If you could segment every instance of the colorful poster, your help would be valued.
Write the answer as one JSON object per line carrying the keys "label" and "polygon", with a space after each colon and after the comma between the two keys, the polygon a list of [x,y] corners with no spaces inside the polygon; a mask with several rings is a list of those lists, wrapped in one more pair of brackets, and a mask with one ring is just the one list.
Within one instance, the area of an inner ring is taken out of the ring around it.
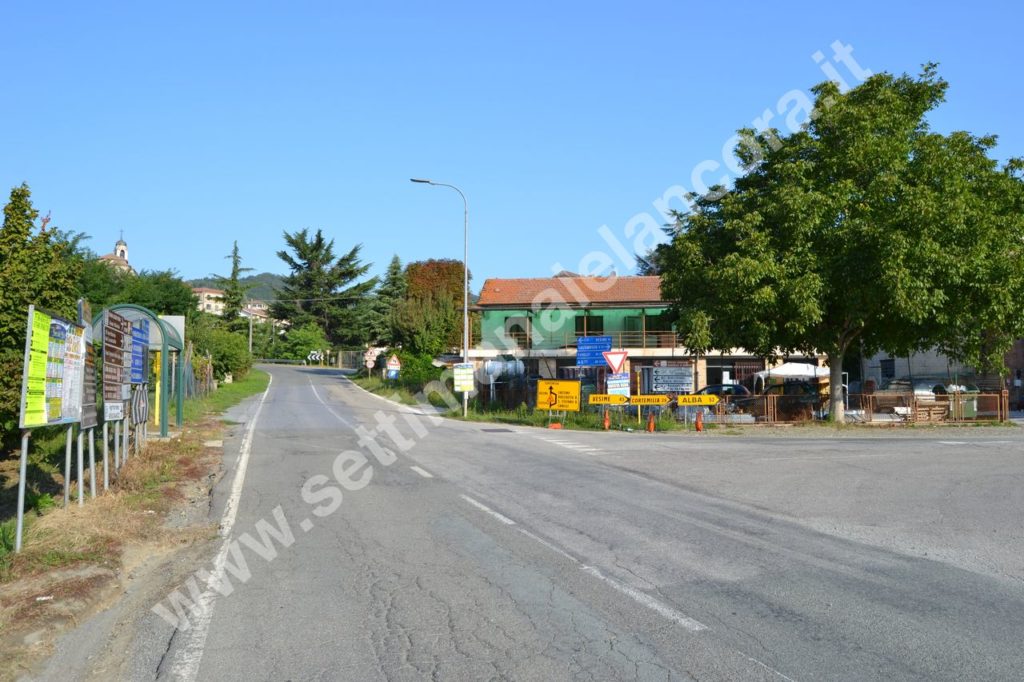
{"label": "colorful poster", "polygon": [[64,347],[64,362],[62,386],[61,418],[65,421],[76,422],[81,421],[85,359],[84,331],[82,327],[68,324]]}
{"label": "colorful poster", "polygon": [[21,428],[31,428],[53,424],[72,423],[79,420],[81,412],[82,385],[84,369],[84,330],[79,326],[30,307],[27,328],[26,354],[23,371],[23,392],[19,423]]}
{"label": "colorful poster", "polygon": [[47,425],[46,402],[46,395],[49,343],[50,316],[30,306],[27,327],[28,336],[23,374],[23,397],[20,421],[20,428],[30,428]]}

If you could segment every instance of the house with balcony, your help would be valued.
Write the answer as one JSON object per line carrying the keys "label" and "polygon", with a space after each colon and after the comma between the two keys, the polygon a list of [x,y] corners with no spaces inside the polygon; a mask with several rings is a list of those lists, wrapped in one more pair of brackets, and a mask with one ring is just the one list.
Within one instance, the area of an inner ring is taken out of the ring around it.
{"label": "house with balcony", "polygon": [[678,368],[673,374],[692,377],[692,391],[709,384],[739,382],[768,367],[765,360],[736,349],[698,356],[682,345],[666,314],[670,303],[661,296],[660,276],[638,276],[586,277],[568,273],[549,278],[489,279],[485,281],[474,309],[480,317],[480,332],[469,355],[479,363],[488,360],[517,360],[522,362],[528,375],[544,378],[580,378],[603,390],[607,367],[578,366],[577,347],[579,337],[610,336],[614,349],[628,352],[627,368],[633,392],[654,392],[655,368]]}

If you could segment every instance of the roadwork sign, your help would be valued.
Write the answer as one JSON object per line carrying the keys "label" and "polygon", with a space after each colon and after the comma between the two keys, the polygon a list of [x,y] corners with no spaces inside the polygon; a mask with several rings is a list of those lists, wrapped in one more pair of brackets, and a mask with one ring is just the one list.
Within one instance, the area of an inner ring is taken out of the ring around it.
{"label": "roadwork sign", "polygon": [[553,411],[580,411],[580,382],[575,380],[542,380],[538,380],[537,409],[545,409]]}
{"label": "roadwork sign", "polygon": [[633,405],[661,406],[667,404],[669,401],[669,396],[665,395],[637,395],[630,398],[630,404]]}
{"label": "roadwork sign", "polygon": [[681,395],[676,398],[678,406],[713,406],[719,404],[719,397],[716,395],[709,394],[707,395]]}
{"label": "roadwork sign", "polygon": [[629,399],[624,395],[602,394],[591,394],[588,399],[588,404],[593,405],[623,405],[627,403]]}

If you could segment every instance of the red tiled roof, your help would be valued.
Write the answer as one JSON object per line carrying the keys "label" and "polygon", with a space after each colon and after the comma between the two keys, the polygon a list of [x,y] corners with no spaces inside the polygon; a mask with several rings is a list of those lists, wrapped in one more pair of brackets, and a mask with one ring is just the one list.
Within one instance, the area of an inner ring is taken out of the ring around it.
{"label": "red tiled roof", "polygon": [[545,306],[563,304],[573,307],[593,305],[628,304],[663,304],[660,289],[660,276],[627,276],[589,277],[575,276],[568,277],[509,279],[489,279],[484,282],[477,304],[482,307],[509,306],[531,306],[535,303]]}

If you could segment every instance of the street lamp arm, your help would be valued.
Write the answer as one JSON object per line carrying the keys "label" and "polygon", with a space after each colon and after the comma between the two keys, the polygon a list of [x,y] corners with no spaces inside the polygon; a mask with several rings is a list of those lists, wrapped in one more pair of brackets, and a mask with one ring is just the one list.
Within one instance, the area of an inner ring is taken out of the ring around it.
{"label": "street lamp arm", "polygon": [[[468,280],[469,276],[468,269],[468,228],[469,224],[468,211],[468,201],[464,193],[457,186],[446,183],[435,182],[429,179],[415,178],[410,178],[410,182],[435,186],[446,187],[458,192],[464,203],[464,285],[463,318],[463,363],[469,363],[469,331],[468,298],[469,290]],[[463,416],[467,416],[468,402],[468,392],[463,392]]]}

